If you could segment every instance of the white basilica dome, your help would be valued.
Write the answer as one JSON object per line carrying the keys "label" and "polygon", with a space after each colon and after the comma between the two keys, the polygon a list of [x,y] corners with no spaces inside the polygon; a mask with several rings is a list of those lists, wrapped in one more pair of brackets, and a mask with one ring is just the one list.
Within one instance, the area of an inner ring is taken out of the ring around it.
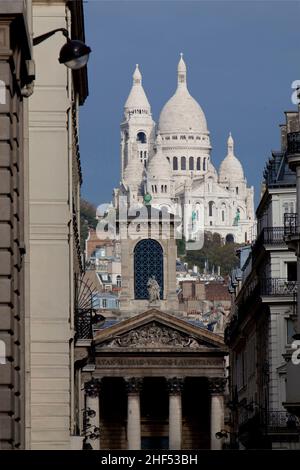
{"label": "white basilica dome", "polygon": [[234,154],[234,142],[230,132],[228,140],[228,151],[227,155],[221,163],[219,171],[219,179],[221,182],[228,181],[240,181],[244,180],[244,175],[243,168],[239,160]]}
{"label": "white basilica dome", "polygon": [[208,132],[206,119],[203,111],[198,103],[190,94],[187,87],[186,78],[186,66],[181,55],[181,56],[178,66],[178,86],[175,93],[164,106],[161,112],[159,120],[159,132],[164,134],[167,133],[188,133],[193,132],[203,134]]}

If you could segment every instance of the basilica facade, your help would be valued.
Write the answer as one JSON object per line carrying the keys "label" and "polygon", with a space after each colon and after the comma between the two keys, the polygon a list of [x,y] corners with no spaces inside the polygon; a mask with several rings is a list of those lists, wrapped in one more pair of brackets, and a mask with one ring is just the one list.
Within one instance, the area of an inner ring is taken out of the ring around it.
{"label": "basilica facade", "polygon": [[118,206],[119,196],[126,196],[130,207],[142,205],[146,201],[159,209],[166,207],[169,212],[176,212],[180,216],[186,239],[193,239],[198,230],[215,232],[219,233],[224,242],[244,243],[253,240],[255,220],[253,198],[253,187],[248,186],[241,163],[235,155],[233,138],[230,132],[227,143],[227,155],[222,161],[218,173],[212,162],[210,134],[204,112],[189,92],[187,84],[187,69],[181,53],[177,71],[177,88],[174,94],[164,106],[161,112],[158,124],[153,121],[150,105],[142,85],[142,76],[137,64],[134,72],[132,87],[124,107],[124,116],[121,125],[121,178],[120,187],[114,190],[114,205]]}

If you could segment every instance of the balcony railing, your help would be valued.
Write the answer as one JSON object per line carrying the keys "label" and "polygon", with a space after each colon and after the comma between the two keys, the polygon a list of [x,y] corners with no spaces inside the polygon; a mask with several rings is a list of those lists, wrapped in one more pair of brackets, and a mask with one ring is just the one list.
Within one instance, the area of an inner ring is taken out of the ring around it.
{"label": "balcony railing", "polygon": [[289,431],[296,430],[300,428],[300,419],[296,416],[285,411],[270,411],[262,415],[263,423],[266,427],[269,432],[276,432]]}
{"label": "balcony railing", "polygon": [[287,154],[290,155],[296,154],[300,154],[300,132],[292,132],[287,134]]}
{"label": "balcony railing", "polygon": [[290,236],[300,234],[300,228],[298,225],[298,220],[297,213],[287,213],[285,214],[284,215],[284,236]]}
{"label": "balcony railing", "polygon": [[297,291],[297,281],[290,281],[286,279],[282,278],[266,278],[261,280],[261,296],[292,296],[296,295]]}
{"label": "balcony railing", "polygon": [[264,245],[281,245],[285,243],[284,240],[285,231],[284,233],[284,227],[264,227],[261,231],[259,235],[253,245],[252,251],[254,255],[255,256],[256,256]]}
{"label": "balcony railing", "polygon": [[76,276],[75,281],[75,333],[76,339],[93,339],[93,324],[95,315],[94,306],[94,301],[97,293],[92,284],[84,275]]}

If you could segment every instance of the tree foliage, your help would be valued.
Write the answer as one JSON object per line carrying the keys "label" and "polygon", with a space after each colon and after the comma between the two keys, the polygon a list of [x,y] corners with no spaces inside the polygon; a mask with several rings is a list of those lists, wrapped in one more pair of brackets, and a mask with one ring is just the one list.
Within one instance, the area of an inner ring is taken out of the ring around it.
{"label": "tree foliage", "polygon": [[231,243],[223,244],[220,235],[216,233],[205,232],[204,239],[204,247],[200,250],[188,251],[184,257],[183,261],[187,262],[190,268],[195,264],[200,270],[204,270],[206,260],[210,271],[214,265],[216,271],[218,266],[220,266],[222,276],[230,273],[232,269],[238,265],[238,259],[236,255],[236,250],[239,245],[235,243]]}
{"label": "tree foliage", "polygon": [[83,250],[85,246],[85,241],[88,235],[88,230],[89,228],[93,228],[95,229],[97,225],[96,212],[96,208],[93,204],[88,201],[84,199],[81,199],[80,204],[80,237],[81,249]]}

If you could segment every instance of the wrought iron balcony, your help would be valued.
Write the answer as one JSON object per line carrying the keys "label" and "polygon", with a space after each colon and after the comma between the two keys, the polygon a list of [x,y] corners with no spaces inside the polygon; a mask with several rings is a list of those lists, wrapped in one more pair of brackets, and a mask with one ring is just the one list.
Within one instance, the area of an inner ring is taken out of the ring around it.
{"label": "wrought iron balcony", "polygon": [[284,236],[291,236],[300,234],[300,228],[298,225],[298,218],[297,213],[287,213],[285,214],[284,215]]}
{"label": "wrought iron balcony", "polygon": [[282,278],[265,278],[261,280],[261,296],[295,296],[297,292],[297,281],[290,281],[286,279]]}
{"label": "wrought iron balcony", "polygon": [[97,295],[97,291],[93,287],[92,283],[83,275],[76,277],[75,288],[75,332],[76,340],[88,339],[91,340],[93,339],[93,324],[98,318],[93,307],[94,307],[94,302]]}
{"label": "wrought iron balcony", "polygon": [[288,411],[270,411],[262,414],[263,423],[266,427],[268,432],[299,432],[300,428],[300,420],[297,416],[287,412]]}
{"label": "wrought iron balcony", "polygon": [[289,155],[300,154],[300,132],[292,132],[287,134],[287,155]]}
{"label": "wrought iron balcony", "polygon": [[285,243],[284,240],[285,231],[284,233],[284,227],[264,227],[261,231],[253,245],[252,250],[252,252],[255,258],[257,256],[264,245],[281,245]]}

